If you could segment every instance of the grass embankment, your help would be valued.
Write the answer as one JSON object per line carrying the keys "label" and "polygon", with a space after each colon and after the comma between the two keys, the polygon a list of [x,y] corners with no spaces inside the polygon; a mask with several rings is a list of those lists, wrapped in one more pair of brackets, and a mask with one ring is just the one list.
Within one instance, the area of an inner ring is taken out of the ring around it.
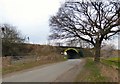
{"label": "grass embankment", "polygon": [[120,81],[119,78],[120,73],[118,73],[120,65],[120,58],[116,57],[111,57],[113,58],[101,59],[101,73],[105,75],[103,76],[106,76],[109,80],[109,82],[119,82]]}
{"label": "grass embankment", "polygon": [[107,80],[101,73],[99,67],[98,68],[99,64],[95,63],[92,59],[93,58],[87,58],[86,61],[86,63],[83,68],[80,72],[78,76],[76,78],[75,82],[103,82]]}
{"label": "grass embankment", "polygon": [[54,60],[50,61],[52,60],[40,61],[33,61],[26,63],[19,63],[5,67],[2,68],[2,74],[5,75],[9,73],[10,73],[23,70],[32,68],[38,66],[40,66],[46,64],[55,63],[63,61],[66,61],[63,59],[58,59],[60,60],[56,60],[52,61]]}
{"label": "grass embankment", "polygon": [[119,71],[118,67],[120,67],[120,58],[115,58],[101,59],[101,62],[99,63],[95,63],[92,58],[87,58],[86,61],[86,63],[83,68],[80,72],[78,76],[77,76],[75,81],[78,82],[117,82],[117,84],[119,80],[118,73],[118,69]]}

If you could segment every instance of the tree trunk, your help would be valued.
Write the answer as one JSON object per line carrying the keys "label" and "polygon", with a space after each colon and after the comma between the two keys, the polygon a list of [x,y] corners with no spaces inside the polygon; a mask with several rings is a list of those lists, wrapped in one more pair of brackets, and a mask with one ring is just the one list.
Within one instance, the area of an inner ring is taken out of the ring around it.
{"label": "tree trunk", "polygon": [[97,41],[95,47],[95,56],[94,61],[96,62],[100,62],[100,56],[101,44],[99,41]]}

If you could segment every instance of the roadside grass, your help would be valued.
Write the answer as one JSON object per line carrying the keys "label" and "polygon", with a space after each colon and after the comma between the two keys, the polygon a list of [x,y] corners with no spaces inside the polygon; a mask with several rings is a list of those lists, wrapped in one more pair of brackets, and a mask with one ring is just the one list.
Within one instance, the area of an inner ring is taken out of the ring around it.
{"label": "roadside grass", "polygon": [[0,68],[0,77],[2,74],[2,68]]}
{"label": "roadside grass", "polygon": [[99,63],[95,63],[92,59],[93,58],[86,58],[86,63],[83,68],[78,75],[75,80],[75,82],[103,82],[107,81],[107,78],[102,75],[98,66],[99,66]]}
{"label": "roadside grass", "polygon": [[16,64],[5,67],[2,68],[2,75],[6,75],[6,74],[14,72],[23,70],[32,68],[38,66],[40,66],[46,64],[55,63],[63,61],[66,61],[63,59],[58,59],[60,60],[56,60],[52,61],[54,60],[50,61],[52,60],[40,61],[33,61],[25,63],[16,63]]}
{"label": "roadside grass", "polygon": [[[30,62],[28,59],[27,61],[25,60],[24,62],[20,61],[19,63],[17,62],[11,64],[11,62],[13,59],[8,60],[4,59],[4,60],[2,59],[3,62],[2,63],[3,67],[2,65],[2,75],[3,75],[14,72],[19,71],[26,69],[32,68],[38,66],[44,65],[45,64],[56,63],[61,61],[65,61],[68,60],[63,58],[63,55],[60,54],[60,49],[58,47],[46,45],[42,45],[30,44],[26,44],[23,46],[27,47],[26,51],[25,51],[27,56],[37,56],[40,58],[36,59],[31,60],[30,58]],[[10,63],[7,62],[10,61]]]}
{"label": "roadside grass", "polygon": [[66,57],[64,57],[65,62],[67,60],[69,59]]}

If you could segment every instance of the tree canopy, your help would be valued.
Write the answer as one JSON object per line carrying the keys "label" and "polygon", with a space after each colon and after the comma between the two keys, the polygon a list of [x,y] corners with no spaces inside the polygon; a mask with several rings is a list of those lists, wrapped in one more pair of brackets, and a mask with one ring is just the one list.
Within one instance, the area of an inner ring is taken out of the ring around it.
{"label": "tree canopy", "polygon": [[112,2],[113,1],[105,1],[93,2],[91,1],[87,2],[83,2],[77,1],[71,0],[73,1],[67,1],[63,4],[62,4],[57,13],[57,14],[51,17],[50,20],[51,32],[53,33],[48,37],[51,39],[65,39],[69,38],[80,39],[90,43],[94,46],[95,50],[95,60],[99,60],[100,54],[101,45],[103,40],[108,40],[113,36],[120,32],[120,3],[116,1]]}

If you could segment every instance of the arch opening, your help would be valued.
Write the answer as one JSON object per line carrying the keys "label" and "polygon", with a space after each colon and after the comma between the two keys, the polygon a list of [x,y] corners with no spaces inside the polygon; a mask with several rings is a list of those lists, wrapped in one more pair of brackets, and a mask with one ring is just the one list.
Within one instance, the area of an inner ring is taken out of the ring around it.
{"label": "arch opening", "polygon": [[75,59],[79,58],[79,54],[77,50],[73,48],[69,48],[67,49],[63,52],[67,54],[64,55],[66,55],[68,59]]}

